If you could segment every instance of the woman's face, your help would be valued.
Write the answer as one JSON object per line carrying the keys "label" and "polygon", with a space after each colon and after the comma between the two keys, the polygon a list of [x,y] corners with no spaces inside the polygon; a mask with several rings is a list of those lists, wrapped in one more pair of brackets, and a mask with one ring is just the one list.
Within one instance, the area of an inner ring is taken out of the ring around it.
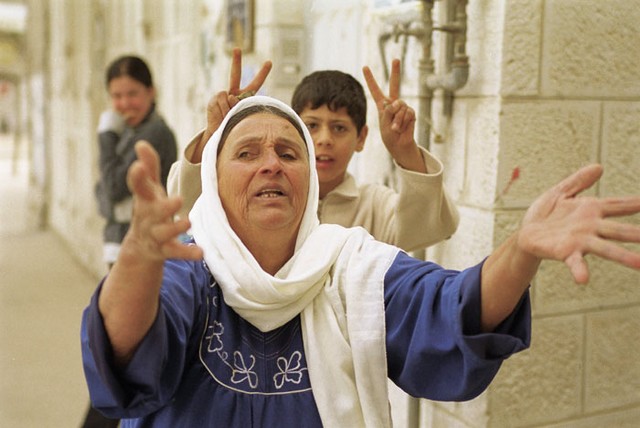
{"label": "woman's face", "polygon": [[285,230],[290,233],[297,233],[306,205],[309,186],[309,161],[305,144],[303,139],[293,125],[285,119],[269,113],[256,113],[245,118],[234,127],[229,134],[218,157],[217,168],[219,195],[231,226],[241,238],[247,232],[262,230]]}
{"label": "woman's face", "polygon": [[111,99],[113,109],[123,116],[128,126],[137,126],[146,116],[150,110],[155,98],[155,90],[128,76],[123,76],[112,79],[109,83],[108,92]]}

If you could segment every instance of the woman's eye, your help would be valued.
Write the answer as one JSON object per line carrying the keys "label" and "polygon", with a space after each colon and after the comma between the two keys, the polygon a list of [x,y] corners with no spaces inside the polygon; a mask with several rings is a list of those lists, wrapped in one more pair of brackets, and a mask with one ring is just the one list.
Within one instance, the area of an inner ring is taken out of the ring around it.
{"label": "woman's eye", "polygon": [[294,160],[297,158],[294,153],[290,152],[283,152],[285,153],[281,153],[280,156],[281,157],[288,160]]}

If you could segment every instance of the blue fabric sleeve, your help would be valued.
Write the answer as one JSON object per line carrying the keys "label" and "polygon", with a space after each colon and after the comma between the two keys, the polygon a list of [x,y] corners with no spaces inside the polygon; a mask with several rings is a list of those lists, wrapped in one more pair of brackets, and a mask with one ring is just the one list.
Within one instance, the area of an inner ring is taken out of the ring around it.
{"label": "blue fabric sleeve", "polygon": [[474,398],[485,390],[496,374],[503,360],[529,346],[531,325],[529,293],[525,294],[511,315],[491,333],[482,333],[480,326],[480,284],[482,263],[460,272],[444,269],[436,264],[417,260],[400,251],[385,277],[385,307],[387,352],[389,376],[399,387],[412,396],[442,401],[462,401]]}
{"label": "blue fabric sleeve", "polygon": [[202,269],[193,269],[192,262],[169,261],[165,265],[164,279],[160,297],[161,303],[156,320],[137,349],[132,359],[126,367],[117,367],[113,362],[112,351],[98,306],[98,299],[102,284],[98,288],[89,306],[84,310],[81,331],[83,364],[91,399],[93,406],[110,418],[136,418],[152,412],[168,403],[179,384],[186,359],[191,357],[196,351],[188,346],[190,335],[203,333],[192,329],[193,325],[199,325],[196,320],[205,314],[198,312],[203,296],[194,290],[206,288],[193,285],[208,280]]}

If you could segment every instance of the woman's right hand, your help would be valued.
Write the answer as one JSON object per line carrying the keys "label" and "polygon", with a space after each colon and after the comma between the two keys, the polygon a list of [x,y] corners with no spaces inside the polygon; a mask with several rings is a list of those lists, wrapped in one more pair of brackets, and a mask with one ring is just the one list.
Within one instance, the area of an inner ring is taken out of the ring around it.
{"label": "woman's right hand", "polygon": [[197,260],[202,258],[202,251],[195,245],[185,245],[178,240],[179,236],[189,230],[190,224],[188,219],[173,220],[181,205],[181,197],[168,197],[165,190],[160,181],[160,159],[158,154],[147,141],[138,141],[135,147],[138,158],[129,169],[127,177],[127,184],[134,197],[133,217],[131,221],[131,225],[123,244],[121,251],[132,252],[131,256],[148,260],[163,261],[170,258],[177,259]]}
{"label": "woman's right hand", "polygon": [[138,141],[135,147],[138,158],[128,170],[127,183],[133,195],[134,203],[133,214],[130,227],[122,243],[118,258],[106,278],[99,296],[98,304],[112,348],[115,363],[120,366],[125,366],[131,359],[135,350],[148,331],[156,318],[159,306],[159,295],[163,277],[164,260],[169,259],[201,260],[204,254],[198,246],[182,244],[177,238],[191,227],[187,218],[173,222],[173,217],[181,205],[180,197],[169,198],[160,182],[159,174],[160,168],[159,156],[147,141]]}

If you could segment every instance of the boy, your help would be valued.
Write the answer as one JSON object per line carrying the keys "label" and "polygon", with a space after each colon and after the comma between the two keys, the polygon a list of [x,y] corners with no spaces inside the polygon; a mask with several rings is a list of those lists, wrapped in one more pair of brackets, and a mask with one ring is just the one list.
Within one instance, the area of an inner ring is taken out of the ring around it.
{"label": "boy", "polygon": [[[443,167],[440,161],[416,144],[414,138],[415,112],[398,98],[399,90],[400,62],[395,60],[392,65],[389,97],[383,94],[368,67],[363,68],[365,79],[378,109],[382,139],[398,167],[398,191],[379,184],[357,185],[354,178],[347,172],[347,167],[354,153],[362,151],[368,132],[366,121],[366,99],[362,85],[349,74],[331,70],[315,72],[305,77],[297,86],[292,97],[292,107],[307,125],[316,149],[316,165],[320,187],[320,200],[318,215],[320,222],[338,224],[346,227],[361,226],[377,239],[410,251],[422,249],[449,237],[455,232],[459,220],[457,210],[446,194],[443,185]],[[185,149],[184,157],[173,165],[168,184],[169,195],[182,195],[184,204],[180,215],[187,215],[201,191],[200,174],[200,159],[205,145],[226,114],[242,95],[255,92],[260,88],[271,68],[271,63],[267,62],[248,86],[240,90],[241,53],[237,49],[233,54],[230,89],[213,97],[207,107],[207,128],[193,139]]]}

